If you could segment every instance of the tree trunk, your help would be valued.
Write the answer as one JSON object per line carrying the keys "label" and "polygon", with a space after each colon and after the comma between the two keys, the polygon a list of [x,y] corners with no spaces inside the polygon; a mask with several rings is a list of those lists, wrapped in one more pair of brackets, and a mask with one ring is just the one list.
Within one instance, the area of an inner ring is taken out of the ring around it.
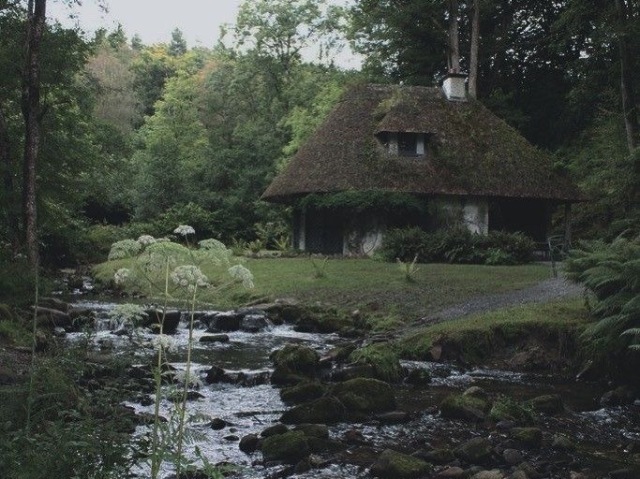
{"label": "tree trunk", "polygon": [[459,40],[459,31],[458,22],[459,4],[458,0],[449,0],[449,52],[448,65],[449,73],[460,73],[460,63]]}
{"label": "tree trunk", "polygon": [[5,203],[4,206],[6,217],[8,238],[11,244],[13,254],[17,255],[20,243],[19,238],[19,220],[18,216],[19,208],[16,198],[15,182],[13,177],[14,173],[14,167],[11,152],[8,127],[3,109],[0,105],[0,162],[3,166],[4,170],[3,174],[4,196]]}
{"label": "tree trunk", "polygon": [[628,27],[630,15],[630,6],[623,0],[615,0],[615,3],[618,16],[618,46],[620,59],[621,73],[621,95],[628,148],[631,154],[638,145],[638,117],[635,99],[635,93],[633,83],[633,56],[631,53],[631,43],[629,38]]}
{"label": "tree trunk", "polygon": [[36,167],[39,150],[41,133],[40,129],[41,115],[40,90],[40,52],[41,42],[45,26],[46,8],[46,0],[29,0],[28,7],[25,65],[23,75],[22,98],[22,109],[25,125],[25,134],[23,176],[23,210],[24,232],[28,260],[33,270],[37,270],[39,262],[38,245],[36,195]]}
{"label": "tree trunk", "polygon": [[469,72],[468,83],[468,93],[471,98],[476,99],[477,97],[478,62],[480,27],[480,6],[479,4],[480,0],[473,0],[473,10],[471,35],[470,54]]}

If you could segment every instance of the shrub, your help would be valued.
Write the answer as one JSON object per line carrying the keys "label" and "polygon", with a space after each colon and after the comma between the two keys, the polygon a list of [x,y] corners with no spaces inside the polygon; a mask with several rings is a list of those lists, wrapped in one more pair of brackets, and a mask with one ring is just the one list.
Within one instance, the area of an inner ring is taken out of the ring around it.
{"label": "shrub", "polygon": [[419,262],[443,262],[463,264],[484,264],[497,265],[520,264],[526,263],[532,260],[535,242],[521,233],[491,232],[487,235],[474,234],[464,228],[454,228],[428,233],[416,227],[401,229],[393,229],[386,233],[381,253],[382,257],[388,261],[400,261],[406,263],[410,262],[417,256]]}
{"label": "shrub", "polygon": [[428,234],[424,231],[417,227],[405,228],[392,229],[385,233],[383,245],[381,249],[381,254],[384,259],[388,261],[395,261],[410,262],[417,256],[419,262],[424,262],[426,259],[424,250],[425,246],[428,242]]}

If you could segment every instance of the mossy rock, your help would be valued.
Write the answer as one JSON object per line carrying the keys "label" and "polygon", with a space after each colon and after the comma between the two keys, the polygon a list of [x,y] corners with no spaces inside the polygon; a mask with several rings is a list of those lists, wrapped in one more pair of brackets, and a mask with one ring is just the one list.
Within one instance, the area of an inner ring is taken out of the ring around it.
{"label": "mossy rock", "polygon": [[517,424],[526,425],[532,424],[534,419],[534,415],[529,407],[510,398],[503,396],[494,402],[489,413],[489,418],[493,421],[497,422],[504,421],[511,421]]}
{"label": "mossy rock", "polygon": [[520,428],[512,428],[511,433],[512,438],[519,442],[524,447],[536,449],[541,447],[542,443],[543,435],[541,429],[533,427],[524,427]]}
{"label": "mossy rock", "polygon": [[493,448],[491,443],[488,439],[480,437],[476,437],[462,444],[455,452],[456,456],[469,463],[474,464],[481,464],[489,462],[493,452]]}
{"label": "mossy rock", "polygon": [[557,394],[550,394],[536,397],[530,400],[525,403],[537,412],[549,415],[554,415],[562,413],[565,408],[561,396]]}
{"label": "mossy rock", "polygon": [[353,320],[349,315],[332,308],[308,308],[299,316],[294,329],[299,332],[322,333],[334,333],[349,330],[355,326]]}
{"label": "mossy rock", "polygon": [[357,364],[361,364],[368,365],[372,367],[376,378],[388,382],[400,382],[403,377],[403,371],[397,354],[388,344],[372,344],[354,351],[349,355],[349,360]]}
{"label": "mossy rock", "polygon": [[306,438],[303,432],[299,431],[289,431],[282,434],[267,437],[262,441],[261,450],[265,461],[282,461],[290,464],[294,464],[303,459],[311,452]]}
{"label": "mossy rock", "polygon": [[339,422],[345,419],[346,415],[346,410],[344,405],[335,397],[323,397],[316,400],[296,406],[283,414],[280,420],[284,423],[291,424],[314,423],[323,424],[327,424]]}
{"label": "mossy rock", "polygon": [[299,424],[295,426],[294,430],[303,432],[305,436],[317,438],[322,439],[329,439],[329,431],[328,427],[324,424]]}
{"label": "mossy rock", "polygon": [[382,381],[376,379],[362,378],[356,378],[336,385],[331,393],[340,400],[349,413],[377,413],[394,410],[396,406],[395,395],[393,390],[390,385]]}
{"label": "mossy rock", "polygon": [[377,461],[371,467],[370,471],[372,476],[384,479],[412,479],[426,476],[431,473],[432,467],[429,463],[415,457],[387,449],[381,453]]}
{"label": "mossy rock", "polygon": [[489,408],[489,403],[483,399],[470,395],[453,394],[445,398],[440,405],[440,410],[442,417],[450,419],[458,419],[473,422],[480,422],[485,420],[487,412]]}
{"label": "mossy rock", "polygon": [[322,397],[326,391],[326,387],[318,382],[305,382],[300,384],[281,390],[280,394],[282,401],[286,404],[298,404],[310,401]]}
{"label": "mossy rock", "polygon": [[319,355],[316,351],[309,347],[297,344],[287,344],[281,349],[273,352],[269,357],[273,362],[275,367],[285,369],[293,373],[297,373],[307,375],[314,374],[318,368],[319,362]]}

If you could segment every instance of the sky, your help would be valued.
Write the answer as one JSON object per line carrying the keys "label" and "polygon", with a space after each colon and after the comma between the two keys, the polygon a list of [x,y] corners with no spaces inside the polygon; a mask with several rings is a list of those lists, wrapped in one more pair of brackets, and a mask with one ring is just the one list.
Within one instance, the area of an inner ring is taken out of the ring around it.
{"label": "sky", "polygon": [[[171,32],[176,28],[180,29],[189,47],[199,46],[212,47],[217,43],[221,25],[235,22],[236,15],[243,0],[103,0],[109,10],[105,12],[100,9],[96,0],[83,0],[81,6],[66,7],[64,2],[54,0],[47,3],[47,16],[57,20],[67,27],[78,26],[90,36],[97,28],[115,29],[120,22],[129,39],[137,33],[145,45],[162,42],[168,43],[171,38]],[[348,68],[358,68],[360,61],[347,51],[342,53],[337,61],[338,65]],[[333,3],[345,5],[352,0],[332,0]]]}

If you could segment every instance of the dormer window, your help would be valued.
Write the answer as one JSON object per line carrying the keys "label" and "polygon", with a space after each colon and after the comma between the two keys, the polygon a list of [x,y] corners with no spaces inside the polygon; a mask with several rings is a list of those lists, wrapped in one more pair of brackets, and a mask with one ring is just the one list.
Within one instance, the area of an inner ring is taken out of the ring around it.
{"label": "dormer window", "polygon": [[389,155],[405,157],[424,157],[429,135],[424,133],[408,132],[383,132],[377,136],[386,148]]}

